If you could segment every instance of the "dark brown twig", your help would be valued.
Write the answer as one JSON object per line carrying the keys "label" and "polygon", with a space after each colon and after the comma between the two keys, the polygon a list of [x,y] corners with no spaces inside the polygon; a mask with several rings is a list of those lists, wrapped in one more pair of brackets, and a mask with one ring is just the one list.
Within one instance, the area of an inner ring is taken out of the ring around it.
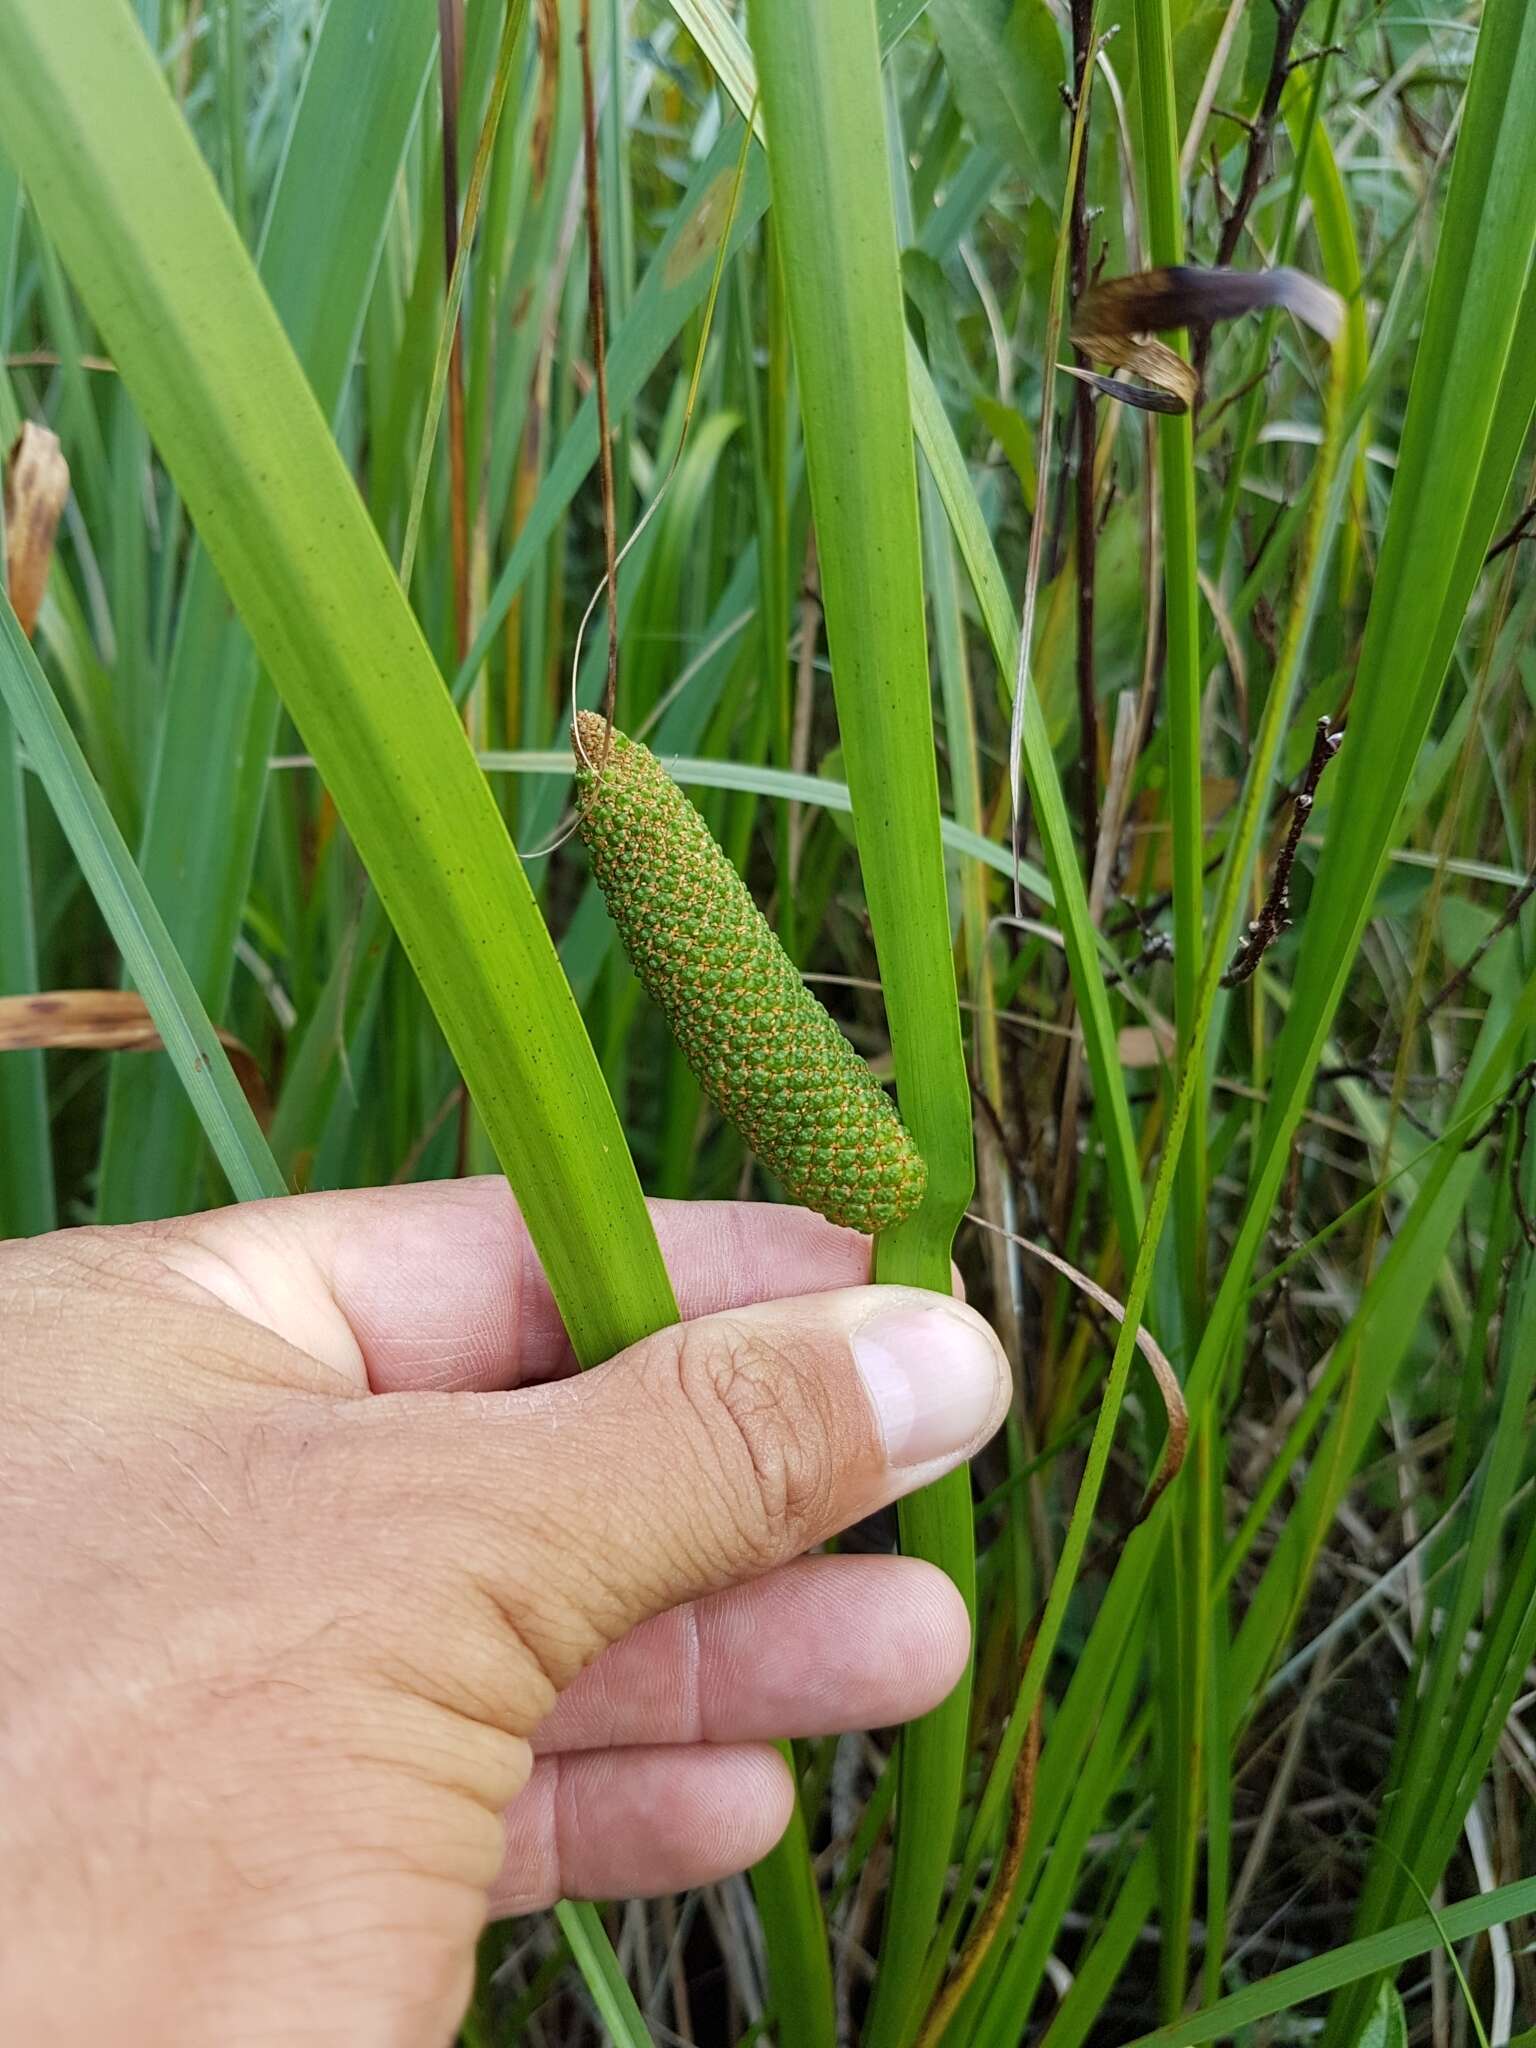
{"label": "dark brown twig", "polygon": [[1258,544],[1244,562],[1244,580],[1251,578],[1259,568],[1283,520],[1286,508],[1283,504],[1276,507]]}
{"label": "dark brown twig", "polygon": [[1251,128],[1237,195],[1222,225],[1216,261],[1219,267],[1230,264],[1239,244],[1250,213],[1261,188],[1274,127],[1284,89],[1292,68],[1291,51],[1305,11],[1306,0],[1275,0],[1276,33],[1269,74],[1260,106]]}
{"label": "dark brown twig", "polygon": [[591,55],[591,0],[582,0],[579,45],[581,55],[590,312],[600,443],[600,462],[607,598],[608,654],[603,710],[608,724],[613,724],[616,705],[618,657],[618,619],[615,491],[606,361],[606,315],[598,183],[596,110]]}
{"label": "dark brown twig", "polygon": [[1272,944],[1291,925],[1290,881],[1296,853],[1307,824],[1321,777],[1342,743],[1343,733],[1326,715],[1319,720],[1314,743],[1301,786],[1294,799],[1291,824],[1276,863],[1270,891],[1257,917],[1251,922],[1220,985],[1231,989],[1248,982]]}
{"label": "dark brown twig", "polygon": [[1513,923],[1536,890],[1536,869],[1512,895],[1505,908],[1463,965],[1451,976],[1424,1006],[1422,1016],[1427,1018],[1446,1003],[1465,983],[1494,944]]}
{"label": "dark brown twig", "polygon": [[1305,52],[1291,60],[1287,68],[1289,75],[1300,71],[1309,65],[1330,56],[1343,58],[1348,56],[1347,48],[1341,43],[1327,43]]}
{"label": "dark brown twig", "polygon": [[1521,1182],[1529,1134],[1529,1122],[1534,1091],[1528,1087],[1524,1093],[1518,1109],[1516,1133],[1511,1162],[1511,1192],[1519,1223],[1528,1248],[1536,1252],[1536,1221],[1532,1218],[1524,1197]]}
{"label": "dark brown twig", "polygon": [[[1256,117],[1247,124],[1248,140],[1237,194],[1223,218],[1215,262],[1224,268],[1232,262],[1253,206],[1259,194],[1267,168],[1273,132],[1291,65],[1291,51],[1306,8],[1306,0],[1272,0],[1276,17],[1276,32],[1269,73]],[[1191,332],[1191,356],[1202,388],[1211,344],[1209,329]]]}
{"label": "dark brown twig", "polygon": [[[1236,126],[1251,137],[1255,132],[1257,125],[1254,120],[1219,102],[1213,102],[1211,109],[1212,116],[1225,120]],[[1223,192],[1221,196],[1223,206],[1230,203]],[[1213,150],[1213,155],[1219,162],[1219,152]]]}
{"label": "dark brown twig", "polygon": [[1497,1102],[1484,1122],[1464,1143],[1461,1149],[1465,1152],[1472,1152],[1500,1129],[1520,1096],[1536,1083],[1536,1060],[1520,1069],[1501,1098]]}
{"label": "dark brown twig", "polygon": [[1511,1191],[1518,1221],[1527,1245],[1536,1252],[1536,1221],[1530,1214],[1521,1186],[1521,1177],[1529,1135],[1529,1124],[1532,1102],[1536,1095],[1536,1061],[1531,1061],[1519,1071],[1484,1123],[1461,1147],[1464,1152],[1474,1151],[1491,1136],[1499,1132],[1512,1112],[1516,1115],[1516,1130],[1511,1159]]}
{"label": "dark brown twig", "polygon": [[1442,1077],[1403,1076],[1401,1080],[1389,1069],[1370,1061],[1355,1061],[1318,1068],[1316,1078],[1319,1085],[1330,1085],[1349,1080],[1359,1080],[1382,1096],[1393,1097],[1392,1113],[1432,1143],[1438,1134],[1432,1122],[1412,1110],[1398,1091],[1413,1087],[1422,1088],[1439,1086]]}
{"label": "dark brown twig", "polygon": [[971,1075],[969,1081],[973,1101],[990,1126],[1014,1180],[1021,1184],[1028,1180],[1028,1170],[1026,1164],[1008,1133],[1000,1107],[992,1100],[976,1077]]}
{"label": "dark brown twig", "polygon": [[1484,567],[1523,541],[1536,539],[1536,498],[1525,508],[1506,533],[1493,543],[1484,557]]}
{"label": "dark brown twig", "polygon": [[1154,966],[1170,962],[1174,956],[1171,935],[1162,931],[1153,931],[1147,936],[1139,953],[1133,958],[1111,972],[1106,978],[1106,986],[1111,988],[1127,984],[1136,976]]}
{"label": "dark brown twig", "polygon": [[1267,361],[1233,389],[1224,393],[1220,399],[1208,406],[1202,416],[1204,428],[1208,431],[1223,414],[1255,388],[1264,383],[1269,373],[1270,366]]}

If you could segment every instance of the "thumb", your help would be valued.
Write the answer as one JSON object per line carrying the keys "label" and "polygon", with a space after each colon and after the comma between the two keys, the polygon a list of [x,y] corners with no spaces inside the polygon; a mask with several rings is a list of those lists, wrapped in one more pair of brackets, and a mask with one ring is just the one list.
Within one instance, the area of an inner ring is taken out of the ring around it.
{"label": "thumb", "polygon": [[745,1308],[664,1329],[578,1380],[492,1399],[503,1427],[475,1430],[475,1461],[490,1490],[475,1489],[507,1540],[494,1543],[497,1601],[557,1687],[608,1643],[653,1614],[777,1566],[963,1462],[998,1428],[1007,1410],[1012,1384],[1005,1356],[985,1321],[961,1303],[926,1291],[880,1285]]}

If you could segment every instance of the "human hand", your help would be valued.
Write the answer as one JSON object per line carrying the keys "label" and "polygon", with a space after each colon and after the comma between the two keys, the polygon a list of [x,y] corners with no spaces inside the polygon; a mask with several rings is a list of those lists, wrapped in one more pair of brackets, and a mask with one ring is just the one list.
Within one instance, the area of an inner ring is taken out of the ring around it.
{"label": "human hand", "polygon": [[802,1557],[807,1548],[967,1458],[1002,1420],[1010,1382],[996,1340],[964,1306],[906,1289],[867,1289],[868,1244],[801,1211],[743,1205],[655,1205],[657,1223],[686,1322],[575,1378],[559,1319],[504,1183],[492,1179],[249,1205],[163,1225],[69,1233],[0,1247],[0,1890],[9,1902],[0,1954],[0,2036],[30,2043],[429,2043],[449,2038],[467,1999],[483,1919],[573,1896],[669,1891],[713,1880],[764,1855],[786,1824],[793,1793],[769,1739],[885,1724],[927,1710],[955,1683],[968,1647],[964,1609],[949,1581],[916,1560]]}

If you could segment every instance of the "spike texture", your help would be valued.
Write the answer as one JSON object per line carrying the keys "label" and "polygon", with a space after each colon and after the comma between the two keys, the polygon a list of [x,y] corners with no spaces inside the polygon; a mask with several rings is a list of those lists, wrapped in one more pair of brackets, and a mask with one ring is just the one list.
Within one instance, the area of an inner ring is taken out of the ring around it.
{"label": "spike texture", "polygon": [[663,1012],[702,1087],[792,1196],[835,1222],[871,1232],[891,1226],[916,1210],[926,1185],[926,1168],[915,1144],[868,1066],[807,987],[700,814],[651,751],[584,711],[576,721],[578,827],[608,907],[639,978]]}

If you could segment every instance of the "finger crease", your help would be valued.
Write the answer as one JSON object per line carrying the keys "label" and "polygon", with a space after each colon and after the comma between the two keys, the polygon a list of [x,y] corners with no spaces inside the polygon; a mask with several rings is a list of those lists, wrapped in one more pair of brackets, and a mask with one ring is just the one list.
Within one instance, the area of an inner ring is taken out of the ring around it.
{"label": "finger crease", "polygon": [[710,1740],[707,1726],[702,1674],[703,1649],[697,1602],[688,1602],[682,1610],[683,1643],[682,1647],[683,1721],[690,1743]]}

